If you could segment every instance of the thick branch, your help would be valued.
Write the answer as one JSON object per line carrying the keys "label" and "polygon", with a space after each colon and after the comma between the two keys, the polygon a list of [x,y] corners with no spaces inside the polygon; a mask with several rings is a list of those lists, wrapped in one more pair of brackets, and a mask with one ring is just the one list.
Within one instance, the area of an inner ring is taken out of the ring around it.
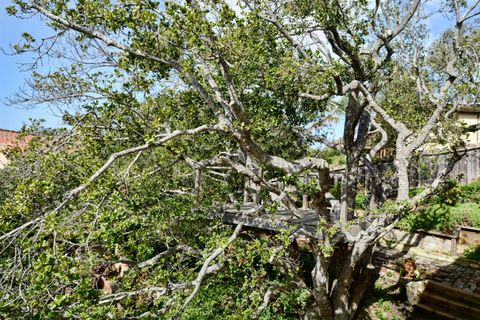
{"label": "thick branch", "polygon": [[398,132],[403,133],[407,135],[411,132],[403,123],[396,120],[391,116],[382,108],[378,105],[373,97],[366,87],[361,83],[355,80],[352,84],[353,87],[357,87],[362,93],[368,102],[370,107],[377,113],[381,115],[384,120],[394,129]]}
{"label": "thick branch", "polygon": [[380,124],[378,124],[372,117],[371,121],[372,125],[380,132],[381,136],[381,138],[379,142],[370,150],[369,155],[370,159],[373,159],[378,152],[379,151],[385,146],[388,141],[388,136],[386,131],[382,128]]}
{"label": "thick branch", "polygon": [[[297,51],[299,55],[302,59],[307,59],[309,58],[303,45],[292,36],[283,26],[278,20],[278,19],[277,15],[271,10],[267,3],[267,8],[269,16],[270,17],[267,17],[260,15],[260,17],[273,24],[277,29],[290,43]],[[250,7],[248,0],[244,2]]]}
{"label": "thick branch", "polygon": [[255,319],[259,318],[259,317],[268,305],[270,302],[272,295],[273,292],[271,288],[268,288],[265,293],[263,299],[263,301],[256,311],[253,315],[252,318]]}
{"label": "thick branch", "polygon": [[480,0],[478,0],[470,6],[466,11],[463,16],[460,20],[462,23],[467,20],[474,17],[475,16],[480,14],[480,11],[472,14],[470,15],[471,12],[480,4]]}
{"label": "thick branch", "polygon": [[285,190],[282,190],[274,186],[273,184],[266,181],[253,170],[243,165],[238,162],[233,160],[229,157],[223,157],[222,160],[228,165],[239,173],[247,177],[256,184],[265,186],[269,191],[277,195],[276,202],[281,202],[291,211],[293,215],[299,218],[303,217],[303,216],[296,207],[294,202],[286,192]]}

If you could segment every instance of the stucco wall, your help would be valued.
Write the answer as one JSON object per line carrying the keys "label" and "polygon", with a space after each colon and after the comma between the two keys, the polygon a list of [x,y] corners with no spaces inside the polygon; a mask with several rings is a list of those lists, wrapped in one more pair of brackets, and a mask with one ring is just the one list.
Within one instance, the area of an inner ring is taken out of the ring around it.
{"label": "stucco wall", "polygon": [[[474,125],[480,123],[480,113],[475,113],[461,112],[457,115],[459,116],[459,120],[463,121],[466,125]],[[480,143],[480,131],[478,131],[467,135],[467,145],[479,145]]]}
{"label": "stucco wall", "polygon": [[6,163],[7,165],[7,160],[4,154],[1,153],[1,150],[0,152],[0,169],[4,167],[5,167]]}

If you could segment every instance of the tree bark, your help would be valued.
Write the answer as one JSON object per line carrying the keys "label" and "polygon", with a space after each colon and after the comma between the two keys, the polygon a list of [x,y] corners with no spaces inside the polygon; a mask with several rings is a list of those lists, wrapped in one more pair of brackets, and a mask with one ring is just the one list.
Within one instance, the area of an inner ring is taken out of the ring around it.
{"label": "tree bark", "polygon": [[361,300],[372,279],[372,277],[375,271],[371,264],[371,261],[374,248],[374,242],[369,240],[372,238],[363,238],[353,243],[341,243],[335,246],[333,254],[329,257],[325,257],[321,251],[320,246],[317,248],[313,247],[313,258],[315,262],[315,266],[311,272],[312,278],[312,300],[301,313],[301,318],[305,320],[320,319],[345,320],[351,320],[355,318]]}
{"label": "tree bark", "polygon": [[303,319],[333,319],[332,307],[328,297],[329,296],[328,287],[328,267],[326,259],[321,252],[314,250],[314,256],[315,266],[311,272],[313,289],[312,294],[314,300],[313,304],[307,307]]}
{"label": "tree bark", "polygon": [[398,183],[397,202],[407,200],[409,199],[409,190],[410,186],[408,173],[408,169],[409,163],[408,159],[402,156],[396,156],[394,163],[397,171]]}
{"label": "tree bark", "polygon": [[350,92],[348,98],[348,102],[345,113],[345,121],[343,137],[344,149],[346,156],[346,161],[344,177],[342,183],[342,187],[340,213],[340,221],[346,222],[353,216],[353,212],[355,205],[355,199],[357,192],[356,188],[359,164],[361,153],[365,146],[370,124],[370,113],[365,110],[366,103],[360,103],[358,96],[358,92]]}
{"label": "tree bark", "polygon": [[353,217],[353,212],[355,205],[355,199],[357,191],[356,184],[357,183],[356,179],[358,172],[358,159],[352,159],[348,155],[347,158],[344,176],[340,201],[341,205],[340,210],[340,221],[345,222]]}

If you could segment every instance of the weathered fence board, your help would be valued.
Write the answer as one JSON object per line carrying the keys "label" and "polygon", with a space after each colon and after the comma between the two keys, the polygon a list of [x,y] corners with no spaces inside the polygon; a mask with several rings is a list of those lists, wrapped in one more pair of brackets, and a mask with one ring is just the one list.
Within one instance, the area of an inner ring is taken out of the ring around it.
{"label": "weathered fence board", "polygon": [[[413,160],[409,169],[410,181],[412,187],[420,186],[428,184],[432,182],[438,174],[441,171],[447,166],[448,160],[454,155],[450,152],[427,154],[419,157],[417,161]],[[476,147],[465,150],[465,154],[455,165],[450,174],[450,177],[455,179],[461,184],[468,184],[480,178],[480,147]],[[376,163],[375,165],[382,175],[388,179],[388,171],[395,173],[395,168],[392,160]],[[343,167],[331,170],[332,183],[336,184],[342,181],[345,169]],[[358,182],[364,184],[368,181],[368,171],[364,165],[360,165],[358,175]],[[392,178],[389,182],[392,186],[396,184],[393,173]]]}

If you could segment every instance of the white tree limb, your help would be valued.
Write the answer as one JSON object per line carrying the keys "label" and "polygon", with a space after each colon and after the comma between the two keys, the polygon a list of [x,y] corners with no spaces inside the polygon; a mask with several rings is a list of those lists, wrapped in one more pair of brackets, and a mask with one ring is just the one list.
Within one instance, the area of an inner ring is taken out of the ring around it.
{"label": "white tree limb", "polygon": [[155,147],[161,146],[167,142],[179,136],[188,135],[192,135],[206,131],[223,131],[223,126],[219,124],[211,125],[206,124],[193,129],[184,129],[176,130],[156,141],[120,151],[112,154],[106,162],[93,174],[88,178],[86,182],[76,188],[69,191],[65,194],[64,199],[56,208],[35,219],[32,220],[0,236],[0,241],[1,241],[17,234],[28,227],[42,222],[49,216],[59,211],[73,198],[86,189],[104,173],[116,160],[125,156]]}
{"label": "white tree limb", "polygon": [[223,255],[225,250],[230,244],[236,240],[243,226],[243,223],[239,223],[236,227],[233,233],[229,238],[226,243],[213,251],[207,258],[203,264],[201,269],[197,276],[197,278],[193,281],[194,289],[184,302],[182,305],[172,318],[173,319],[177,319],[188,305],[191,302],[198,292],[205,276],[207,275],[210,267],[211,262],[213,262],[218,256]]}

